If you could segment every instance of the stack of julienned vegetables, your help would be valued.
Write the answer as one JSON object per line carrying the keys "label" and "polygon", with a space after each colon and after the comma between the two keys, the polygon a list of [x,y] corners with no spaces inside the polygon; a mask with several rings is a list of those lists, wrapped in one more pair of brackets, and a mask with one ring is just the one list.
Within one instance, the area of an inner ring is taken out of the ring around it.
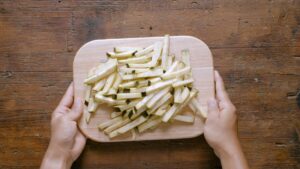
{"label": "stack of julienned vegetables", "polygon": [[[181,51],[181,60],[176,60],[175,55],[169,53],[169,45],[170,39],[168,35],[165,35],[164,39],[144,48],[136,47],[115,47],[113,52],[107,52],[108,59],[106,63],[100,63],[98,66],[91,68],[84,82],[86,85],[85,108],[88,113],[85,116],[85,120],[88,124],[93,113],[95,113],[100,104],[107,104],[113,107],[115,111],[110,114],[111,119],[98,125],[99,129],[112,138],[130,131],[135,135],[137,131],[140,133],[150,129],[154,129],[161,123],[166,123],[171,120],[175,120],[190,123],[194,123],[195,113],[200,115],[202,118],[206,118],[206,113],[196,99],[198,92],[193,86],[194,81],[192,76],[189,50],[185,49]],[[189,106],[194,113],[191,115],[183,115],[182,110],[185,106]]]}

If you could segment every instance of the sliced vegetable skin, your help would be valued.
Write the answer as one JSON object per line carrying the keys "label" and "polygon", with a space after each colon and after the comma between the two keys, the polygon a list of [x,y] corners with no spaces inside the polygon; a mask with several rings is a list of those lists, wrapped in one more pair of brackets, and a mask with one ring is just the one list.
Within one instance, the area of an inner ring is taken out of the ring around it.
{"label": "sliced vegetable skin", "polygon": [[121,53],[107,52],[107,56],[110,58],[115,58],[119,59],[122,58],[126,58],[131,57],[135,55],[136,52],[137,54],[137,51],[136,50],[133,50],[124,52]]}
{"label": "sliced vegetable skin", "polygon": [[166,70],[167,68],[167,61],[169,53],[169,35],[165,35],[164,40],[164,44],[162,52],[162,68]]}
{"label": "sliced vegetable skin", "polygon": [[147,120],[147,117],[141,116],[140,117],[129,123],[128,123],[120,128],[109,133],[108,136],[111,138],[113,138],[121,134],[123,134],[127,132],[141,124]]}
{"label": "sliced vegetable skin", "polygon": [[115,47],[114,50],[115,53],[122,53],[130,51],[139,51],[143,50],[143,48],[137,47]]}

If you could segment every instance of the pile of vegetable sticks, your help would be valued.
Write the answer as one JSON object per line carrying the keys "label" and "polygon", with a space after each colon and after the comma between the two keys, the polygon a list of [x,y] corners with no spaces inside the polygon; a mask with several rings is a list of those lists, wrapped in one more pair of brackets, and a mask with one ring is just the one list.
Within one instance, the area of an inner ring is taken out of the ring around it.
{"label": "pile of vegetable sticks", "polygon": [[94,112],[96,112],[100,104],[107,104],[113,107],[115,111],[110,114],[111,119],[98,125],[99,129],[112,138],[131,131],[136,136],[135,132],[143,132],[149,129],[154,129],[161,123],[166,123],[171,120],[175,120],[193,124],[195,115],[182,115],[182,109],[188,105],[194,113],[199,114],[202,118],[206,118],[206,113],[200,105],[196,97],[198,93],[197,89],[193,88],[193,80],[190,61],[190,54],[188,49],[181,50],[181,60],[176,60],[175,55],[169,52],[170,40],[169,35],[165,35],[163,41],[159,41],[145,48],[135,47],[115,47],[113,52],[107,52],[108,61],[105,63],[100,63],[98,66],[91,68],[84,82],[86,86],[85,105],[86,112],[85,119],[88,124]]}

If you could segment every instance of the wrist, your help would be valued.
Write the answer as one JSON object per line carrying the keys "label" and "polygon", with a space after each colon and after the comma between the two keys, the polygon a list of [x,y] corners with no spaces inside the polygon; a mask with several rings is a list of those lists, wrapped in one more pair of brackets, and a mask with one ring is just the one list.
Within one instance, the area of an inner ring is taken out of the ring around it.
{"label": "wrist", "polygon": [[223,158],[227,159],[230,158],[234,158],[241,150],[241,146],[239,141],[237,137],[235,138],[234,138],[228,142],[229,143],[224,146],[223,147],[219,152],[219,154],[221,159]]}
{"label": "wrist", "polygon": [[224,140],[223,145],[222,145],[216,150],[215,150],[218,154],[220,157],[220,158],[224,157],[228,158],[226,157],[231,157],[235,154],[236,154],[237,150],[238,152],[240,148],[240,145],[238,137],[235,135],[234,135],[231,137],[228,138],[230,139]]}
{"label": "wrist", "polygon": [[53,146],[50,144],[47,150],[42,163],[41,169],[53,169],[51,168],[60,169],[64,169],[71,168],[72,162],[72,161],[70,157],[67,153],[67,152],[62,151],[59,147]]}
{"label": "wrist", "polygon": [[229,148],[225,150],[221,152],[219,157],[223,168],[230,168],[247,169],[249,168],[247,162],[247,161],[244,154],[243,153],[241,145],[238,139],[237,139],[235,144],[233,144],[230,146],[227,147]]}

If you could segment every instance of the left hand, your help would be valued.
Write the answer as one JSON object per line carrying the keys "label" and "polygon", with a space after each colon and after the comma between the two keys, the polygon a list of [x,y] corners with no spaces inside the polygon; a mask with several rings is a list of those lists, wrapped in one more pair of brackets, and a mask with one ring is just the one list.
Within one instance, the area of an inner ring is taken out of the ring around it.
{"label": "left hand", "polygon": [[51,136],[50,143],[42,163],[41,168],[70,168],[72,164],[79,156],[83,150],[84,146],[85,146],[86,140],[85,136],[78,130],[76,121],[79,119],[83,111],[83,104],[80,98],[74,99],[73,83],[71,83],[65,94],[57,107],[54,111],[52,115],[51,122]]}

